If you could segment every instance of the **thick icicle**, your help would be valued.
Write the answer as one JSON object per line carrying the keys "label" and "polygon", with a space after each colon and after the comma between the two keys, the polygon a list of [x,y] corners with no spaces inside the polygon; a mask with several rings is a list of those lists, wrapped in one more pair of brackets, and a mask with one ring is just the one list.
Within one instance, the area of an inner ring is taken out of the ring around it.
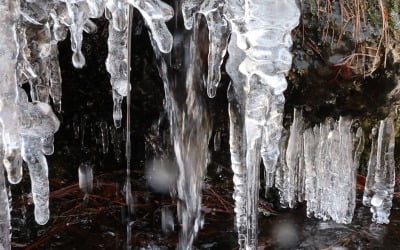
{"label": "thick icicle", "polygon": [[[20,132],[22,139],[22,156],[24,160],[28,165],[31,181],[33,199],[35,206],[35,219],[38,224],[45,224],[49,218],[48,198],[49,194],[48,171],[47,161],[44,155],[48,152],[52,153],[52,150],[43,150],[53,146],[51,145],[46,145],[53,142],[52,138],[59,127],[59,122],[48,104],[39,102],[31,103],[25,101],[21,101],[21,106],[23,106],[23,121],[21,125]],[[24,95],[22,88],[19,94]]]}
{"label": "thick icicle", "polygon": [[368,170],[367,181],[365,187],[363,201],[364,205],[368,205],[371,206],[371,211],[373,215],[372,220],[373,221],[380,224],[388,224],[394,189],[395,181],[395,165],[394,158],[395,136],[395,132],[393,120],[392,118],[388,118],[380,122],[378,137],[375,145],[373,144],[377,148],[372,148]]}
{"label": "thick icicle", "polygon": [[173,38],[166,25],[166,22],[173,18],[174,14],[173,8],[167,4],[160,0],[125,0],[133,6],[140,12],[144,19],[151,32],[152,37],[157,45],[161,52],[166,53],[170,52],[172,48],[173,44]]}
{"label": "thick icicle", "polygon": [[[290,68],[292,58],[289,49],[292,44],[290,32],[299,22],[300,11],[294,0],[278,1],[274,0],[264,1],[247,0],[243,1],[237,0],[227,0],[225,7],[225,17],[229,20],[233,32],[229,47],[229,58],[227,64],[227,71],[232,80],[229,92],[230,111],[231,121],[231,160],[236,180],[235,193],[234,197],[237,205],[242,208],[237,208],[237,219],[240,249],[257,249],[257,216],[259,181],[258,176],[261,157],[261,150],[267,173],[274,169],[279,153],[279,147],[278,143],[282,127],[281,116],[284,100],[282,93],[286,89],[287,85],[284,75]],[[243,56],[236,56],[238,50],[243,50]],[[241,217],[245,214],[243,222],[238,216]],[[245,236],[241,228],[247,232]],[[237,131],[237,136],[232,134]],[[245,197],[241,196],[245,193]]]}
{"label": "thick icicle", "polygon": [[2,136],[4,151],[4,156],[3,160],[4,166],[7,171],[9,182],[14,183],[14,184],[20,182],[22,175],[22,165],[20,145],[21,141],[18,133],[20,110],[18,104],[18,90],[16,70],[19,47],[16,37],[16,26],[19,16],[19,1],[14,1],[8,0],[0,2],[0,40],[1,38],[0,48],[0,122],[2,126]]}

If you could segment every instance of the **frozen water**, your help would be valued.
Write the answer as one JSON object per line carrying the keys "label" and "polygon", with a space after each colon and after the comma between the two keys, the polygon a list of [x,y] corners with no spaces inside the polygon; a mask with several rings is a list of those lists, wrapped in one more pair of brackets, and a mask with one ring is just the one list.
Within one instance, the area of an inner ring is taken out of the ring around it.
{"label": "frozen water", "polygon": [[340,223],[350,223],[353,216],[355,207],[356,177],[356,172],[359,165],[360,154],[363,150],[364,144],[364,137],[362,129],[354,127],[354,123],[349,119],[342,116],[337,122],[329,118],[326,122],[304,130],[301,112],[295,110],[293,123],[290,128],[290,134],[285,157],[281,156],[279,166],[281,170],[277,169],[277,182],[276,186],[279,190],[281,197],[281,202],[283,206],[294,207],[297,202],[307,201],[307,216],[312,216],[326,220],[331,219]]}
{"label": "frozen water", "polygon": [[[11,226],[10,219],[10,213],[9,198],[6,185],[6,181],[4,176],[4,172],[5,170],[2,161],[0,161],[0,217],[0,249],[10,249],[11,247],[11,237],[10,230]],[[2,141],[0,139],[0,160],[3,159],[4,154]]]}
{"label": "frozen water", "polygon": [[204,16],[206,20],[208,28],[209,38],[208,68],[208,72],[206,81],[208,97],[215,97],[216,93],[221,77],[221,73],[220,69],[227,49],[229,34],[230,34],[227,20],[224,17],[224,8],[225,0],[184,0],[182,3],[182,10],[185,26],[188,30],[192,28],[196,13]]}
{"label": "frozen water", "polygon": [[300,11],[295,1],[289,0],[282,1],[270,0],[266,1],[244,0],[228,0],[225,5],[224,16],[229,21],[232,31],[228,52],[227,71],[231,78],[231,82],[228,91],[230,122],[230,140],[232,168],[234,173],[235,190],[234,197],[236,204],[236,224],[239,235],[239,244],[241,249],[257,249],[257,211],[259,183],[259,165],[262,157],[267,174],[273,173],[279,154],[279,143],[281,135],[284,98],[282,92],[288,87],[284,74],[291,68],[291,56],[289,49],[292,44],[290,33],[297,25],[299,21]]}
{"label": "frozen water", "polygon": [[371,207],[371,211],[373,215],[372,220],[373,221],[380,224],[385,224],[389,223],[389,218],[393,195],[395,182],[395,166],[394,157],[395,135],[394,123],[392,118],[388,118],[380,122],[379,130],[378,134],[375,127],[371,133],[372,142],[370,158],[368,164],[368,173],[365,186],[363,200],[363,204]]}
{"label": "frozen water", "polygon": [[[363,130],[357,127],[350,118],[342,117],[337,121],[331,119],[313,127],[306,127],[301,111],[295,110],[290,132],[282,129],[282,118],[285,101],[283,93],[287,86],[285,75],[291,66],[291,31],[298,25],[300,12],[295,0],[186,0],[174,1],[175,19],[169,27],[173,30],[174,39],[166,24],[174,15],[174,8],[160,0],[2,0],[0,4],[0,117],[1,135],[0,170],[7,173],[8,181],[13,184],[20,182],[22,177],[22,159],[27,163],[31,179],[36,221],[41,225],[49,220],[48,200],[49,194],[47,162],[45,156],[54,153],[54,133],[59,129],[59,122],[49,104],[51,98],[56,110],[61,113],[62,83],[57,43],[65,39],[70,31],[73,66],[83,68],[86,63],[82,50],[83,32],[92,33],[98,29],[92,19],[105,15],[109,22],[108,53],[106,64],[112,89],[114,123],[117,128],[122,126],[122,102],[127,97],[126,156],[127,166],[126,201],[132,208],[130,173],[130,59],[132,8],[136,8],[143,18],[151,36],[165,90],[165,105],[170,121],[171,137],[175,158],[173,162],[164,156],[150,164],[148,174],[149,184],[160,192],[177,194],[179,218],[182,228],[178,249],[190,249],[198,231],[202,228],[201,199],[204,178],[209,157],[208,146],[211,135],[211,123],[204,100],[203,86],[209,97],[215,97],[221,77],[221,69],[227,49],[229,54],[226,70],[231,79],[228,91],[230,130],[229,138],[233,173],[236,225],[240,249],[257,249],[257,224],[260,163],[263,162],[266,190],[274,185],[279,189],[282,206],[295,207],[298,202],[307,201],[307,215],[350,224],[355,208],[356,174],[364,144]],[[381,121],[379,131],[374,129],[363,203],[371,207],[374,222],[388,224],[394,185],[394,127],[392,118]],[[0,172],[0,247],[10,248],[10,219],[7,189],[4,176]],[[99,133],[96,137],[104,154],[108,153],[110,138],[117,161],[121,159],[123,138],[114,127],[110,128],[105,121],[97,124]],[[90,122],[86,115],[74,122],[75,137],[80,137],[83,150],[88,149],[84,139],[92,135],[86,130]],[[84,164],[79,167],[80,186],[84,192],[91,192],[93,175],[91,166]],[[162,226],[164,231],[172,231],[174,226],[173,215],[167,207],[162,209]],[[203,59],[199,50],[199,32],[208,31],[208,58]],[[222,136],[219,130],[214,136],[214,150],[219,151]],[[30,84],[30,100],[24,90],[20,88],[25,82]],[[131,224],[127,223],[128,239],[131,232]],[[176,165],[180,174],[171,171]],[[204,19],[206,27],[201,26]]]}

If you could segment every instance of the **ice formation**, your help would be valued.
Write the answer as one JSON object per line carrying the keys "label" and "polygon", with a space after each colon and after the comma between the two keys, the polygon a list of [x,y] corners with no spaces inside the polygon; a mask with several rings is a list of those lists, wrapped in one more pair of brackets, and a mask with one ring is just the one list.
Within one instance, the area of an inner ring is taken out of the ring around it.
{"label": "ice formation", "polygon": [[186,29],[192,29],[196,13],[204,16],[206,20],[208,28],[209,38],[208,68],[208,71],[206,80],[207,92],[209,97],[215,97],[217,88],[221,78],[221,73],[220,69],[227,49],[229,36],[229,30],[228,23],[224,16],[224,8],[225,0],[184,0],[182,3],[182,12]]}
{"label": "ice formation", "polygon": [[[32,194],[35,207],[35,218],[38,224],[45,224],[49,218],[48,198],[49,193],[47,160],[44,155],[52,154],[54,150],[53,139],[54,133],[59,129],[59,121],[51,109],[49,97],[51,97],[57,111],[61,111],[61,72],[59,67],[57,42],[66,39],[68,29],[71,35],[72,62],[75,67],[82,68],[85,64],[85,58],[81,51],[82,45],[83,31],[90,33],[96,31],[96,25],[89,19],[101,17],[105,9],[113,25],[109,45],[109,54],[113,62],[107,61],[107,67],[111,76],[116,110],[114,117],[116,126],[120,124],[119,114],[122,97],[127,95],[129,88],[129,69],[127,44],[129,39],[123,36],[126,32],[129,5],[138,9],[152,32],[152,36],[163,52],[168,52],[172,46],[172,37],[165,25],[166,21],[173,17],[173,9],[160,0],[116,0],[112,1],[96,0],[52,0],[48,1],[26,0],[5,0],[0,2],[0,35],[1,39],[0,54],[0,122],[2,139],[1,144],[1,166],[7,173],[8,181],[13,184],[20,182],[22,177],[22,158],[26,163],[29,169],[32,188]],[[1,248],[10,249],[10,217],[7,190],[3,175],[0,180],[0,203],[3,209],[0,215],[0,229],[2,233],[0,240]],[[30,86],[30,97],[32,101],[28,101],[28,96],[21,87],[28,82]],[[107,138],[103,139],[103,152],[108,151]],[[86,179],[90,177],[90,172],[81,170]],[[86,186],[85,190],[90,192],[90,187]],[[103,124],[102,130],[106,129]]]}
{"label": "ice formation", "polygon": [[228,51],[229,56],[226,69],[231,78],[231,82],[228,91],[230,122],[230,136],[231,162],[234,175],[235,189],[234,193],[236,218],[240,249],[257,249],[257,227],[259,176],[259,165],[262,158],[267,174],[273,173],[279,154],[279,143],[281,135],[284,100],[283,92],[288,86],[284,75],[291,67],[292,57],[289,51],[292,44],[291,32],[299,23],[300,11],[295,1],[291,0],[278,1],[274,0],[263,1],[257,0],[229,0],[225,6],[226,10],[225,15],[231,26],[232,33]]}
{"label": "ice formation", "polygon": [[339,223],[350,223],[353,217],[355,207],[356,175],[359,164],[360,156],[364,147],[364,135],[361,128],[356,128],[356,123],[345,117],[341,117],[337,122],[329,118],[325,123],[309,128],[305,129],[301,111],[295,110],[293,123],[290,129],[290,134],[285,155],[281,155],[275,181],[276,186],[279,190],[282,205],[293,208],[299,202],[307,201],[307,216],[312,216],[325,220],[331,219]]}
{"label": "ice formation", "polygon": [[394,123],[392,118],[388,118],[380,122],[379,131],[375,128],[373,129],[371,138],[372,140],[371,151],[368,166],[368,174],[366,180],[363,198],[363,204],[371,207],[371,211],[373,215],[372,221],[382,224],[386,224],[389,223],[389,218],[393,195],[395,182],[395,166],[394,157],[395,135]]}
{"label": "ice formation", "polygon": [[[103,121],[98,124],[100,136],[99,143],[104,154],[109,151],[109,140],[113,143],[116,160],[120,161],[122,153],[121,143],[125,139],[127,166],[126,201],[131,211],[132,200],[130,188],[130,52],[133,8],[139,10],[149,30],[165,91],[165,108],[168,114],[175,159],[179,172],[175,189],[171,183],[175,177],[163,182],[162,189],[178,196],[178,213],[181,226],[179,249],[191,249],[197,233],[202,226],[201,199],[204,178],[209,158],[208,147],[212,129],[204,94],[214,98],[221,78],[221,67],[227,51],[229,55],[225,68],[232,81],[228,88],[231,163],[234,174],[234,193],[236,220],[240,249],[257,249],[257,224],[260,163],[264,162],[266,189],[274,185],[278,188],[282,205],[291,208],[301,201],[307,201],[307,215],[323,219],[331,219],[341,223],[350,223],[355,209],[356,174],[364,144],[363,131],[348,118],[342,117],[337,121],[330,120],[307,129],[300,110],[295,110],[294,119],[289,131],[283,130],[282,119],[285,100],[283,93],[287,86],[285,75],[291,66],[291,32],[299,22],[300,11],[295,0],[174,0],[174,8],[159,0],[0,0],[0,134],[0,169],[7,173],[8,181],[14,185],[22,179],[22,160],[26,162],[30,174],[36,221],[44,225],[49,219],[49,201],[48,168],[45,156],[53,153],[54,133],[59,129],[59,121],[49,105],[51,100],[57,111],[61,111],[62,83],[57,43],[65,39],[70,31],[73,66],[83,68],[86,63],[82,50],[83,32],[91,33],[96,31],[96,25],[91,19],[105,16],[109,21],[108,54],[106,65],[112,89],[114,126],[118,128],[122,126],[122,100],[127,97],[126,138]],[[389,118],[381,122],[379,130],[374,130],[363,203],[371,207],[375,223],[388,223],[394,187],[394,122]],[[0,248],[10,249],[10,221],[9,200],[5,176],[0,175]],[[84,192],[92,191],[93,169],[85,163],[79,167],[79,185]],[[74,131],[84,149],[88,118],[84,116],[74,123]],[[163,231],[174,230],[172,211],[162,208]],[[222,142],[218,131],[214,138],[214,149],[218,151]],[[208,58],[204,59],[201,53],[205,43],[208,47]],[[22,87],[25,83],[29,84],[30,100]],[[127,233],[129,247],[131,228],[128,222]],[[208,44],[200,36],[208,31]],[[175,7],[175,18],[168,29],[166,23],[174,17]]]}

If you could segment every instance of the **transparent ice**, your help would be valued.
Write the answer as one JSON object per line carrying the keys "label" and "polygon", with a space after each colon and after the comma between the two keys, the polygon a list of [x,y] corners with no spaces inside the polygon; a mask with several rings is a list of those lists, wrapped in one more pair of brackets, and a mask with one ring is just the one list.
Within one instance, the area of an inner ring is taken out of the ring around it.
{"label": "transparent ice", "polygon": [[291,67],[292,57],[289,51],[292,44],[291,32],[299,23],[300,11],[295,1],[291,0],[278,1],[274,0],[261,1],[257,0],[226,0],[224,15],[229,22],[232,30],[228,51],[229,56],[226,69],[231,79],[231,83],[228,89],[229,110],[230,118],[230,134],[231,162],[234,175],[235,190],[234,192],[236,219],[240,249],[257,249],[257,227],[259,176],[259,166],[262,158],[267,175],[274,172],[279,153],[279,143],[281,135],[284,100],[283,92],[288,86],[284,75]]}
{"label": "transparent ice", "polygon": [[375,128],[372,131],[371,138],[372,136],[372,143],[370,156],[368,164],[368,173],[365,185],[363,200],[363,204],[371,207],[371,211],[373,215],[372,220],[373,221],[380,224],[388,224],[393,195],[395,182],[395,164],[394,159],[395,133],[394,123],[392,118],[388,118],[380,122],[379,131]]}
{"label": "transparent ice", "polygon": [[[35,208],[35,221],[44,225],[49,219],[49,187],[47,162],[45,156],[54,153],[54,134],[61,125],[49,104],[51,100],[57,113],[62,111],[62,80],[58,57],[58,43],[70,34],[73,66],[80,69],[87,63],[82,52],[83,32],[90,33],[96,32],[97,28],[93,19],[104,16],[109,20],[108,55],[106,63],[112,89],[114,128],[103,121],[97,124],[99,132],[98,140],[104,154],[109,152],[110,140],[117,160],[123,158],[121,144],[125,139],[127,164],[126,201],[130,209],[132,204],[130,173],[130,54],[133,7],[141,14],[149,30],[165,92],[165,108],[169,118],[174,159],[162,156],[152,164],[150,178],[163,192],[178,196],[178,213],[181,230],[178,249],[191,249],[195,238],[204,221],[201,211],[201,197],[209,156],[208,148],[212,132],[212,124],[205,99],[216,96],[225,55],[229,54],[225,67],[231,79],[228,91],[230,130],[229,139],[233,174],[236,224],[240,249],[257,249],[257,227],[259,180],[259,166],[263,163],[266,191],[274,185],[279,191],[282,206],[292,208],[304,200],[307,204],[307,215],[343,223],[351,223],[355,207],[356,175],[364,145],[364,133],[350,117],[340,117],[338,121],[331,119],[312,127],[307,125],[300,109],[294,110],[293,121],[289,130],[283,129],[282,122],[285,100],[283,93],[287,86],[285,75],[291,67],[292,57],[290,50],[292,43],[291,32],[299,23],[300,11],[295,0],[176,0],[172,7],[160,0],[0,0],[0,172],[0,248],[11,249],[9,196],[5,173],[10,184],[20,183],[22,176],[22,160],[27,164],[32,185],[31,190]],[[392,118],[386,118],[371,134],[372,143],[363,203],[371,208],[374,223],[388,223],[394,188],[394,144],[395,130]],[[80,188],[86,193],[93,189],[93,170],[91,165],[83,162],[78,171]],[[89,117],[84,115],[74,121],[75,138],[81,140],[82,149],[86,150],[85,138],[92,135],[88,132]],[[174,221],[170,208],[162,207],[162,227],[164,231],[174,231]],[[122,126],[122,104],[125,97],[127,101],[126,139],[116,129]],[[214,136],[214,150],[219,151],[221,144],[221,135],[219,131]],[[208,45],[208,59],[201,58],[200,46]],[[128,222],[127,232],[129,245],[132,225]],[[201,34],[208,32],[208,44],[203,42]],[[30,94],[20,87],[26,83],[30,85]],[[179,171],[177,177],[168,169],[176,167]]]}

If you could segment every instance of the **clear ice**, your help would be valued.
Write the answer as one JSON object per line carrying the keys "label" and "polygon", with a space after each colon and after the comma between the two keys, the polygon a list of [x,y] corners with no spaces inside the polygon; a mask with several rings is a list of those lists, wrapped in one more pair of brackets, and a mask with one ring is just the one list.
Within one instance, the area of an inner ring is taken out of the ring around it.
{"label": "clear ice", "polygon": [[282,127],[282,118],[284,103],[283,91],[288,87],[284,74],[291,68],[292,56],[289,50],[292,44],[291,31],[299,24],[300,11],[295,0],[285,0],[281,1],[273,0],[227,0],[225,7],[225,17],[229,21],[232,31],[228,52],[229,56],[226,67],[231,80],[228,92],[230,123],[230,136],[231,162],[234,175],[235,192],[234,192],[236,219],[240,249],[257,249],[257,225],[259,182],[259,167],[262,158],[265,168],[266,175],[274,172],[279,154],[279,145]]}
{"label": "clear ice", "polygon": [[[45,224],[49,219],[49,193],[48,168],[45,156],[54,153],[54,134],[58,129],[60,124],[50,105],[50,96],[57,111],[61,111],[62,81],[58,58],[58,50],[57,43],[65,39],[69,29],[71,36],[72,62],[75,67],[82,68],[86,63],[82,50],[83,32],[91,33],[96,31],[96,26],[90,18],[100,18],[105,11],[111,21],[109,45],[109,52],[112,62],[106,63],[111,77],[115,103],[114,114],[116,127],[121,122],[120,105],[129,88],[128,40],[126,36],[128,17],[128,6],[131,5],[139,10],[151,31],[153,37],[164,53],[170,51],[172,46],[172,36],[164,23],[173,17],[172,8],[158,0],[116,0],[112,1],[96,0],[2,0],[0,4],[0,95],[1,161],[0,168],[4,169],[11,184],[19,183],[22,178],[22,160],[26,162],[30,173],[32,195],[35,206],[35,219],[38,224]],[[0,204],[2,208],[0,215],[0,249],[10,249],[10,217],[7,186],[2,172],[0,182]],[[82,189],[88,192],[91,188],[91,169],[80,167]],[[108,151],[107,125],[101,124],[103,153]],[[28,101],[27,93],[20,87],[27,82],[30,86],[30,97],[32,101]],[[85,128],[81,127],[81,137],[83,142]],[[113,136],[115,141],[118,136]]]}
{"label": "clear ice", "polygon": [[357,123],[345,117],[340,117],[338,121],[328,118],[326,122],[305,129],[301,111],[295,110],[293,122],[291,126],[285,155],[281,155],[275,182],[280,193],[281,205],[292,208],[296,206],[297,202],[307,201],[307,217],[313,216],[325,220],[331,219],[339,223],[351,223],[356,203],[356,175],[359,164],[360,156],[364,147],[364,134],[361,128],[356,126]]}
{"label": "clear ice", "polygon": [[393,195],[395,182],[395,163],[394,158],[395,136],[395,130],[393,120],[392,118],[388,118],[380,122],[379,131],[377,131],[377,128],[373,128],[371,135],[372,143],[370,156],[368,164],[368,174],[366,180],[363,198],[363,204],[370,207],[373,215],[372,221],[381,224],[388,224]]}
{"label": "clear ice", "polygon": [[[45,224],[49,219],[49,187],[47,162],[45,156],[54,153],[54,134],[61,125],[48,103],[52,102],[57,113],[62,111],[62,81],[57,44],[70,34],[73,66],[81,69],[86,63],[82,50],[83,32],[92,33],[98,29],[92,19],[104,16],[109,20],[108,55],[106,63],[112,89],[114,128],[103,121],[98,124],[100,133],[99,142],[105,155],[109,150],[109,139],[114,147],[115,158],[120,161],[122,153],[121,144],[124,139],[116,129],[122,126],[122,102],[127,97],[126,155],[127,165],[126,201],[131,208],[130,165],[130,72],[132,8],[137,9],[149,30],[165,92],[165,107],[170,121],[171,143],[174,149],[174,163],[179,170],[176,187],[172,188],[169,182],[166,189],[178,197],[178,212],[181,229],[178,249],[191,249],[195,238],[203,223],[201,211],[201,194],[209,156],[208,147],[212,132],[212,125],[206,103],[206,96],[215,97],[221,77],[221,68],[227,53],[226,70],[231,79],[227,92],[229,105],[231,166],[234,174],[235,221],[240,249],[257,249],[257,225],[260,164],[264,164],[265,190],[274,186],[278,189],[282,206],[292,208],[304,200],[307,204],[307,214],[324,220],[331,219],[340,223],[351,223],[355,207],[356,175],[364,145],[364,132],[349,117],[342,117],[337,121],[330,119],[313,127],[307,127],[300,110],[294,110],[293,122],[288,131],[283,128],[282,122],[285,100],[283,93],[287,86],[285,75],[291,67],[292,57],[290,50],[292,43],[291,32],[299,23],[300,11],[296,0],[176,0],[172,7],[160,0],[0,0],[0,171],[0,249],[11,249],[9,196],[5,175],[12,185],[22,180],[22,160],[28,165],[37,224]],[[364,205],[370,206],[375,223],[388,223],[394,188],[394,142],[395,132],[392,118],[386,118],[371,134],[372,143],[363,201]],[[79,185],[85,193],[93,189],[93,169],[84,162],[79,168]],[[85,150],[86,125],[91,122],[84,115],[81,120],[74,121],[75,136]],[[164,231],[174,231],[172,212],[165,206],[162,210],[162,227]],[[214,151],[220,150],[221,136],[219,131],[214,136]],[[131,231],[131,223],[127,223],[128,247]],[[29,84],[30,94],[20,87],[25,84]],[[209,51],[206,60],[200,55],[204,51]],[[208,32],[207,43],[201,35]]]}

